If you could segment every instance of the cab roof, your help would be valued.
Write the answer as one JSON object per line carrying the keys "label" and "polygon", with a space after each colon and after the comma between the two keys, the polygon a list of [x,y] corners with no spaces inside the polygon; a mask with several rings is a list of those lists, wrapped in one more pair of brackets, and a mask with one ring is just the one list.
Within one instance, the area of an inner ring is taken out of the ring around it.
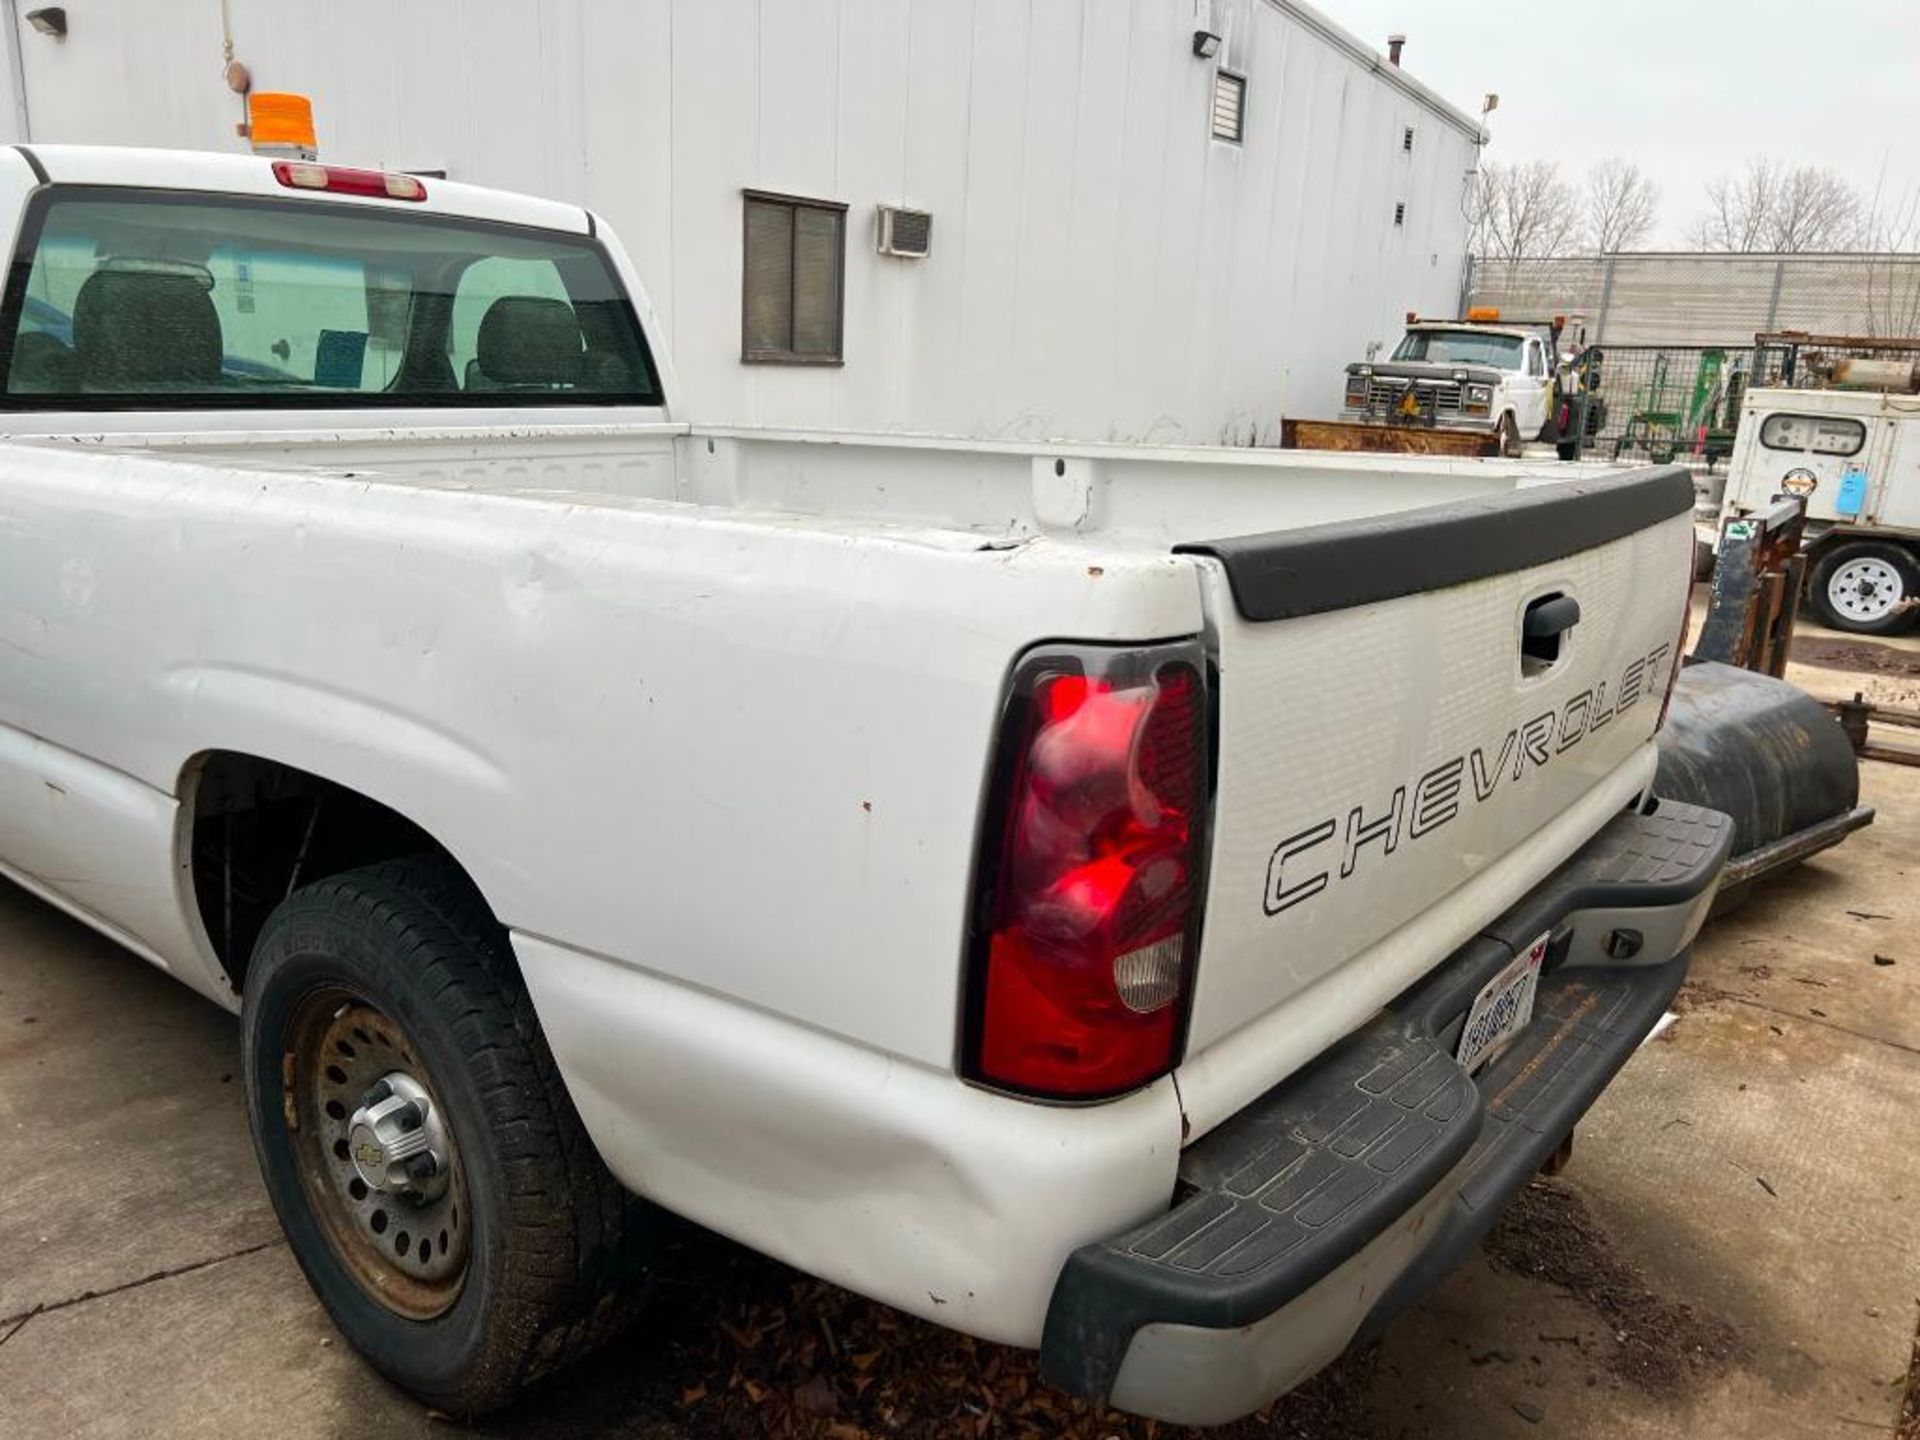
{"label": "cab roof", "polygon": [[[212,152],[112,146],[36,144],[10,147],[16,158],[46,183],[132,187],[301,200],[492,221],[577,234],[593,233],[591,218],[581,207],[524,195],[430,177],[422,179],[426,194],[424,201],[403,201],[292,188],[276,179],[272,158]],[[318,164],[350,163],[331,156]]]}
{"label": "cab roof", "polygon": [[1406,329],[1409,333],[1419,331],[1449,331],[1497,335],[1511,338],[1524,339],[1541,335],[1541,327],[1524,325],[1458,320],[1429,320],[1423,319],[1407,323]]}

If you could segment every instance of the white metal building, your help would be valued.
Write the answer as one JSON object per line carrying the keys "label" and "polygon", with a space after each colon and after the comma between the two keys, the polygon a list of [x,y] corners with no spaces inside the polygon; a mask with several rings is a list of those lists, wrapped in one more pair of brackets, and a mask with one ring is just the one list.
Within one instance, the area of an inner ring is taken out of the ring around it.
{"label": "white metal building", "polygon": [[[66,0],[60,36],[28,22],[44,0],[11,0],[5,138],[244,150],[244,103],[223,78],[227,39],[257,88],[312,97],[322,159],[428,172],[571,199],[600,211],[624,237],[662,318],[695,415],[704,420],[1007,436],[1276,444],[1281,414],[1335,414],[1343,363],[1396,334],[1405,310],[1450,314],[1460,288],[1466,238],[1462,199],[1478,126],[1298,0],[327,0]],[[877,206],[909,206],[932,215],[929,254],[913,260],[876,253]],[[749,190],[828,203],[826,208],[769,202],[749,219]],[[843,277],[826,274],[821,256],[844,245]]]}

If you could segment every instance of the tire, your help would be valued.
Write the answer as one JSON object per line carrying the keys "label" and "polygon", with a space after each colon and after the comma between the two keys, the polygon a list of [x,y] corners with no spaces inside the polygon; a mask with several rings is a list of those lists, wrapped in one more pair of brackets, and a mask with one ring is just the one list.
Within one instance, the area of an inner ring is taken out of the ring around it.
{"label": "tire", "polygon": [[1911,551],[1897,544],[1875,541],[1848,541],[1825,550],[1813,567],[1808,585],[1808,601],[1822,622],[1833,628],[1855,634],[1886,636],[1902,633],[1920,621],[1920,567]]}
{"label": "tire", "polygon": [[1511,411],[1501,415],[1497,432],[1499,454],[1506,458],[1520,458],[1524,451],[1524,445],[1519,433],[1516,420]]}
{"label": "tire", "polygon": [[[429,857],[396,861],[323,879],[298,890],[273,911],[261,932],[246,978],[242,1020],[247,1110],[263,1177],[295,1258],[339,1330],[376,1369],[433,1406],[464,1416],[493,1409],[618,1331],[641,1300],[659,1216],[620,1188],[599,1159],[564,1088],[501,928],[465,877],[448,862]],[[441,1169],[415,1158],[433,1176],[415,1192],[365,1186],[368,1130],[346,1127],[368,1112],[350,1108],[366,1075],[392,1064],[402,1086],[418,1082],[445,1152]],[[424,1215],[417,1240],[405,1228]]]}

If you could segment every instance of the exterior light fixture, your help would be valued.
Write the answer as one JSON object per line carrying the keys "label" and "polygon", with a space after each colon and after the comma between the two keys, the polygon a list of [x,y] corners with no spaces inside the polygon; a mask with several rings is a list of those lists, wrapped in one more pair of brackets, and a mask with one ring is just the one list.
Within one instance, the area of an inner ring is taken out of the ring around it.
{"label": "exterior light fixture", "polygon": [[[248,98],[248,134],[254,154],[311,162],[318,158],[317,140],[310,98],[300,94],[253,91]],[[421,198],[409,195],[392,198]]]}
{"label": "exterior light fixture", "polygon": [[1221,37],[1217,34],[1204,30],[1195,30],[1192,37],[1192,52],[1198,58],[1209,59],[1217,55],[1221,42]]}
{"label": "exterior light fixture", "polygon": [[37,32],[58,39],[64,39],[68,32],[67,12],[65,6],[49,6],[27,12],[26,19]]}

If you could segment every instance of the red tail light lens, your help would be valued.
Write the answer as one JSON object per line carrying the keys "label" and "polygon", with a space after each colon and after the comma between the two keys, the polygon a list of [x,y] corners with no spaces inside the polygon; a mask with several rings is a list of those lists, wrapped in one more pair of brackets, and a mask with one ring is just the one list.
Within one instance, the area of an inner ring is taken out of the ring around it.
{"label": "red tail light lens", "polygon": [[1202,652],[1196,644],[1124,650],[1048,648],[1028,656],[1014,677],[980,861],[967,1058],[969,1074],[994,1086],[1052,1098],[1094,1099],[1133,1089],[1170,1069],[1176,1055],[1198,929],[1208,790],[1208,726]]}
{"label": "red tail light lens", "polygon": [[287,187],[375,198],[422,202],[426,197],[426,186],[417,177],[406,174],[327,165],[303,161],[275,161],[271,169],[279,183]]}

